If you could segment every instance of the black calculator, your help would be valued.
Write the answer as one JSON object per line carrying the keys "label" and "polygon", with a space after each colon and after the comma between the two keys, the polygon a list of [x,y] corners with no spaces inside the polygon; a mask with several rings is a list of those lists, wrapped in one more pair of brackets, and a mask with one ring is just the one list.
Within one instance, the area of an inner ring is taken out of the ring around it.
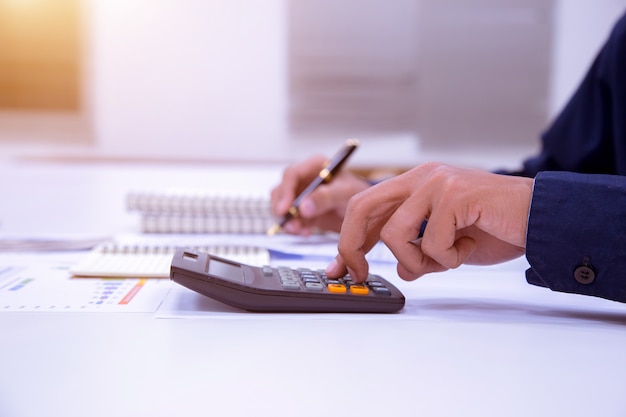
{"label": "black calculator", "polygon": [[405,298],[399,290],[380,276],[370,274],[365,283],[358,284],[353,282],[348,275],[339,279],[328,279],[322,270],[289,267],[251,266],[202,252],[186,249],[177,249],[171,262],[170,279],[201,294],[226,304],[250,311],[261,312],[311,312],[392,313],[401,310],[405,303]]}

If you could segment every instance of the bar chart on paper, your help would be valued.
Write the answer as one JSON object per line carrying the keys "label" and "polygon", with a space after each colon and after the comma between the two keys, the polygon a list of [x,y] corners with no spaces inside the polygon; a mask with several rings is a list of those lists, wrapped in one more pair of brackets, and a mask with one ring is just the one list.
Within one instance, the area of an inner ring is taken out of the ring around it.
{"label": "bar chart on paper", "polygon": [[0,267],[0,311],[60,311],[71,312],[80,311],[103,312],[155,312],[171,287],[170,280],[134,278],[123,279],[97,278],[71,278],[66,266],[40,265],[36,266],[8,266]]}

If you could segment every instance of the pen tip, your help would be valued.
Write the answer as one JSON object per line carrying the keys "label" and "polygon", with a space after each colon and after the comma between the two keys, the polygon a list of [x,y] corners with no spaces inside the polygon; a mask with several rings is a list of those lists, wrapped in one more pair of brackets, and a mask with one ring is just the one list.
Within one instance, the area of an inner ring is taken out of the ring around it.
{"label": "pen tip", "polygon": [[277,224],[267,230],[267,234],[268,236],[272,236],[276,234],[280,229],[281,227]]}

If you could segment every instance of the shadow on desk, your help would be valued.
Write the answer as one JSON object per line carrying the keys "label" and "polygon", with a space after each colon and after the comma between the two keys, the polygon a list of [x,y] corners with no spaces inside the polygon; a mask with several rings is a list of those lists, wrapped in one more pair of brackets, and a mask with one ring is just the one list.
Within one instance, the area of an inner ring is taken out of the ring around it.
{"label": "shadow on desk", "polygon": [[[470,297],[464,298],[408,298],[404,309],[397,313],[389,314],[352,314],[334,313],[330,314],[316,313],[307,314],[253,313],[238,309],[201,295],[182,287],[174,286],[157,313],[157,318],[228,318],[251,319],[277,319],[281,318],[351,320],[405,320],[428,321],[509,323],[530,324],[582,324],[626,326],[626,304],[579,296],[570,297],[563,294],[555,294],[557,299],[568,304],[549,304],[548,299],[540,302]],[[580,302],[580,307],[574,304]]]}
{"label": "shadow on desk", "polygon": [[626,326],[626,305],[605,300],[599,300],[607,304],[607,309],[576,308],[572,306],[553,306],[497,300],[466,299],[462,300],[454,298],[450,299],[440,298],[441,299],[410,300],[404,310],[405,314],[420,316],[424,318],[447,320],[458,320],[521,323],[529,322],[534,323],[552,323],[583,322],[607,325]]}

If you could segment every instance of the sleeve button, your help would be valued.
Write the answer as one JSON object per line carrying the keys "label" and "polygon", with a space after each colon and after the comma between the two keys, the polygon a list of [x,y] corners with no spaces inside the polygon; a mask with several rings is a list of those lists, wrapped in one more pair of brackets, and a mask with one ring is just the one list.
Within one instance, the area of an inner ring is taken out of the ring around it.
{"label": "sleeve button", "polygon": [[591,265],[587,264],[585,265],[581,265],[576,268],[574,272],[574,276],[575,280],[581,284],[588,284],[592,283],[595,279],[595,272]]}

